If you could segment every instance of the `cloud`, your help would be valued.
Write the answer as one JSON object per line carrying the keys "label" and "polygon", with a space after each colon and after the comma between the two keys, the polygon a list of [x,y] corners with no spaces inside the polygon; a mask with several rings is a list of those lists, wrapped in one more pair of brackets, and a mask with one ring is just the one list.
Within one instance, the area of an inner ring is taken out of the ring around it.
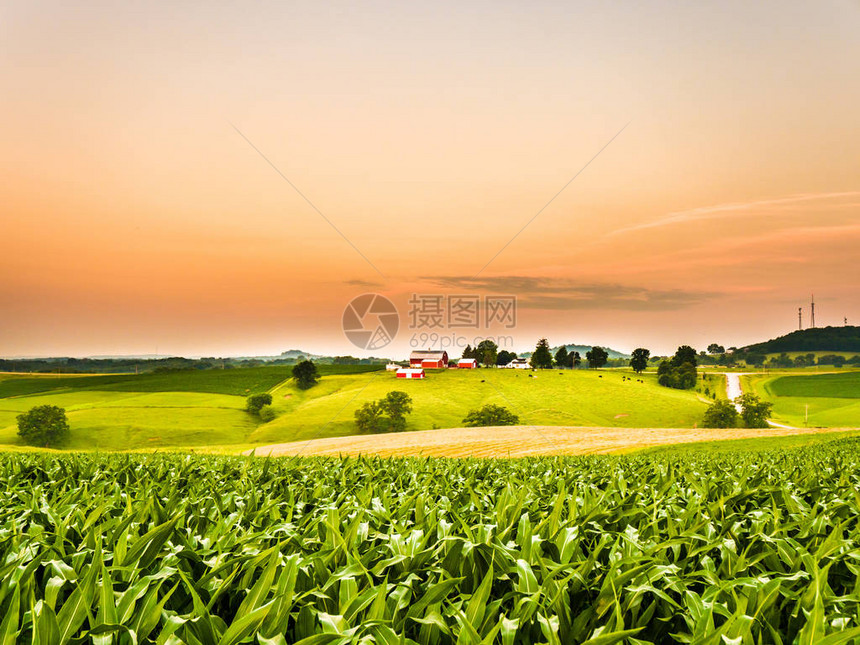
{"label": "cloud", "polygon": [[[719,218],[729,216],[735,217],[749,214],[749,211],[764,208],[783,208],[806,202],[823,201],[860,196],[860,192],[856,191],[843,192],[800,194],[774,199],[728,203],[697,208],[670,213],[656,220],[619,229],[609,234],[610,236],[690,222]],[[857,207],[856,203],[835,205],[841,207]]]}
{"label": "cloud", "polygon": [[383,287],[384,285],[381,283],[373,281],[357,279],[352,279],[344,282],[344,284],[357,287],[372,289],[378,289]]}
{"label": "cloud", "polygon": [[718,294],[704,291],[696,292],[673,289],[661,290],[629,285],[606,283],[585,283],[563,278],[520,276],[472,277],[464,276],[425,276],[420,279],[443,288],[468,292],[480,291],[488,295],[509,294],[517,296],[517,306],[522,309],[559,310],[594,309],[606,309],[636,311],[675,310],[698,304]]}

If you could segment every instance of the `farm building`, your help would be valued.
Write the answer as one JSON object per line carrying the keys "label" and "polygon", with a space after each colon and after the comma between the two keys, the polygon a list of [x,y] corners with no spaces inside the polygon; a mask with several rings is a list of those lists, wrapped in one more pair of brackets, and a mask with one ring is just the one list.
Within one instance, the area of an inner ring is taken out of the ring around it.
{"label": "farm building", "polygon": [[531,369],[528,360],[523,358],[515,358],[509,363],[504,367],[512,369]]}
{"label": "farm building", "polygon": [[457,367],[460,369],[473,369],[477,368],[477,363],[476,359],[472,358],[462,358],[458,360]]}
{"label": "farm building", "polygon": [[396,375],[397,378],[410,379],[425,379],[425,373],[423,369],[417,368],[401,368],[397,370]]}
{"label": "farm building", "polygon": [[448,356],[447,352],[443,350],[439,351],[429,350],[424,351],[418,350],[412,352],[410,356],[410,367],[428,369],[440,369],[447,368],[448,364]]}
{"label": "farm building", "polygon": [[397,371],[401,366],[395,363],[388,363],[386,366],[386,370],[389,371]]}

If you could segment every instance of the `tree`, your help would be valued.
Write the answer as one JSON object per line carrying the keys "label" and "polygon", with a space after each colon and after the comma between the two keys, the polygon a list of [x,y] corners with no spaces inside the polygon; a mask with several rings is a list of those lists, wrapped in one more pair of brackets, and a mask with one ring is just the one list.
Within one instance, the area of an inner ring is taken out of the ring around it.
{"label": "tree", "polygon": [[590,351],[586,352],[586,358],[589,368],[600,368],[606,364],[608,360],[608,353],[602,347],[594,346]]}
{"label": "tree", "polygon": [[677,389],[690,389],[696,386],[697,379],[697,374],[695,366],[690,363],[684,363],[679,366],[675,366],[671,360],[663,360],[658,367],[657,373],[658,377],[658,383],[662,386]]}
{"label": "tree", "polygon": [[832,365],[836,367],[842,367],[846,362],[845,356],[834,354],[827,354],[819,357],[817,361],[819,365]]}
{"label": "tree", "polygon": [[711,354],[725,354],[725,348],[717,343],[712,343],[707,347],[707,352]]}
{"label": "tree", "polygon": [[320,378],[315,365],[312,361],[306,360],[299,363],[293,368],[292,377],[296,380],[296,384],[299,389],[306,390],[317,384]]}
{"label": "tree", "polygon": [[407,393],[399,391],[392,391],[380,400],[366,403],[354,413],[355,420],[360,431],[366,433],[376,433],[402,431],[406,428],[406,415],[412,412],[412,399]]}
{"label": "tree", "polygon": [[662,360],[657,368],[658,382],[661,385],[668,387],[673,387],[672,374],[673,366],[669,360]]}
{"label": "tree", "polygon": [[479,343],[476,349],[474,358],[478,359],[478,362],[486,366],[492,366],[496,364],[498,350],[498,346],[492,340],[486,339]]}
{"label": "tree", "polygon": [[743,359],[746,364],[756,367],[761,367],[764,363],[767,357],[763,354],[754,352],[750,352],[743,355]]}
{"label": "tree", "polygon": [[772,357],[769,362],[769,366],[773,368],[782,368],[791,367],[794,365],[794,361],[789,357],[787,353],[783,352],[777,357]]}
{"label": "tree", "polygon": [[32,408],[27,412],[17,416],[18,434],[30,446],[50,447],[62,443],[68,436],[70,430],[64,409],[56,406],[48,405],[40,405]]}
{"label": "tree", "polygon": [[569,367],[569,355],[566,347],[562,345],[555,354],[554,359],[555,363],[558,367],[563,368]]}
{"label": "tree", "polygon": [[515,425],[519,424],[519,417],[504,407],[492,404],[488,404],[479,409],[470,411],[464,419],[462,424],[466,427],[476,427],[499,426]]}
{"label": "tree", "polygon": [[390,431],[401,431],[405,429],[406,425],[405,416],[412,412],[412,402],[411,398],[407,393],[400,391],[391,391],[382,400],[383,409],[390,420]]}
{"label": "tree", "polygon": [[761,401],[758,396],[751,393],[746,393],[736,398],[735,403],[741,405],[741,417],[746,428],[765,428],[769,427],[768,420],[773,404],[769,402]]}
{"label": "tree", "polygon": [[706,428],[732,428],[737,427],[738,412],[734,404],[730,401],[721,399],[714,403],[706,410],[702,426]]}
{"label": "tree", "polygon": [[469,359],[476,358],[474,354],[476,353],[474,351],[469,344],[467,344],[466,348],[463,350],[461,358],[465,359]]}
{"label": "tree", "polygon": [[678,348],[674,356],[669,360],[663,360],[660,364],[657,371],[659,384],[663,386],[678,389],[690,389],[695,387],[698,377],[696,368],[697,364],[697,355],[695,350],[686,344]]}
{"label": "tree", "polygon": [[687,345],[681,345],[676,351],[671,361],[674,367],[679,367],[685,363],[690,363],[695,368],[697,365],[697,354],[695,349]]}
{"label": "tree", "polygon": [[546,338],[542,338],[537,342],[535,350],[532,355],[529,362],[532,368],[539,369],[547,369],[552,368],[553,362],[553,358]]}
{"label": "tree", "polygon": [[695,387],[698,379],[697,371],[695,365],[691,363],[683,363],[680,367],[676,368],[676,378],[679,389],[691,389]]}
{"label": "tree", "polygon": [[263,407],[272,404],[273,399],[271,393],[257,393],[249,395],[246,399],[246,410],[250,413],[259,415]]}
{"label": "tree", "polygon": [[385,432],[388,426],[388,422],[383,409],[379,401],[371,401],[363,404],[359,409],[354,412],[355,422],[360,432],[371,434],[375,434]]}
{"label": "tree", "polygon": [[569,354],[570,367],[574,368],[578,367],[581,363],[581,357],[578,351],[574,351]]}
{"label": "tree", "polygon": [[630,361],[630,366],[636,373],[640,373],[646,369],[650,355],[650,350],[643,348],[638,348],[633,351]]}
{"label": "tree", "polygon": [[516,353],[505,350],[500,350],[497,356],[496,364],[499,366],[505,366],[517,357]]}

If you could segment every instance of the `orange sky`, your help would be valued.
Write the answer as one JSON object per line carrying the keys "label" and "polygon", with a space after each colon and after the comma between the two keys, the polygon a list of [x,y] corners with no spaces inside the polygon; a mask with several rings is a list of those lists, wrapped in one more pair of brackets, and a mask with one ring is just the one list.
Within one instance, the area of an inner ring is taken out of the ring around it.
{"label": "orange sky", "polygon": [[[202,4],[146,3],[78,8],[50,2],[11,2],[0,7],[0,209],[0,355],[182,354],[201,355],[271,354],[293,347],[321,353],[364,354],[344,339],[340,317],[349,299],[367,290],[387,294],[405,314],[410,293],[512,293],[520,298],[514,348],[529,350],[537,338],[669,352],[679,343],[739,345],[790,331],[814,290],[818,325],[860,321],[860,2],[844,0],[830,3],[648,3],[433,3],[420,7],[396,3]],[[234,124],[371,262],[366,262],[230,125]],[[628,122],[625,130],[514,240],[516,233]],[[399,356],[410,347],[406,320],[394,345],[375,354]]]}

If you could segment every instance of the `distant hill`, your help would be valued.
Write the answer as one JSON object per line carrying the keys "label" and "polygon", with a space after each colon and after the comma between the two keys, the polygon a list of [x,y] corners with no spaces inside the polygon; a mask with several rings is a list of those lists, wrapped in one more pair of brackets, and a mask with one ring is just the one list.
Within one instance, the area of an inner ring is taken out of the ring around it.
{"label": "distant hill", "polygon": [[376,357],[358,358],[351,356],[328,356],[313,354],[299,350],[289,350],[278,356],[205,357],[199,358],[173,357],[163,357],[151,358],[144,356],[89,357],[84,358],[64,357],[30,358],[0,358],[0,372],[67,373],[129,373],[164,372],[182,370],[200,370],[246,368],[259,366],[294,365],[300,357],[309,358],[319,365],[374,365],[387,363],[389,359]]}
{"label": "distant hill", "polygon": [[860,326],[841,326],[837,327],[812,328],[795,331],[777,338],[743,347],[741,351],[767,354],[772,353],[818,351],[860,352]]}
{"label": "distant hill", "polygon": [[296,349],[292,349],[282,352],[279,356],[279,358],[286,359],[295,359],[299,357],[302,357],[310,359],[319,358],[322,356],[320,355],[316,355],[311,353]]}
{"label": "distant hill", "polygon": [[[583,359],[585,359],[586,353],[592,349],[593,345],[566,344],[565,346],[568,352],[577,351]],[[630,359],[629,355],[617,351],[608,347],[602,346],[607,352],[609,359]],[[519,353],[518,356],[530,359],[532,352],[525,352],[523,353]],[[553,355],[560,349],[561,345],[550,348]]]}

